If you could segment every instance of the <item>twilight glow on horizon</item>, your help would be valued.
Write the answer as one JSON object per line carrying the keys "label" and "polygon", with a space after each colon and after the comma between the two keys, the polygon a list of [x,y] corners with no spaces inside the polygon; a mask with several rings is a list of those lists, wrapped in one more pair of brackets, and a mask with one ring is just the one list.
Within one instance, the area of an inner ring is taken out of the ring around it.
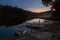
{"label": "twilight glow on horizon", "polygon": [[0,0],[0,4],[5,5],[13,6],[16,7],[21,8],[25,10],[28,10],[34,12],[41,12],[48,11],[50,9],[48,8],[43,6],[42,2],[40,1],[42,0]]}

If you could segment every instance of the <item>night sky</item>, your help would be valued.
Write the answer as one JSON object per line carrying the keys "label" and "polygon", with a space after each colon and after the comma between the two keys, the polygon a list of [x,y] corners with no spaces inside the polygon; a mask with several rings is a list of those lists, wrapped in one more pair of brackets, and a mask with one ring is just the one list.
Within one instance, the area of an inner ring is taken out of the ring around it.
{"label": "night sky", "polygon": [[13,6],[16,7],[14,6],[21,8],[25,10],[28,10],[34,12],[41,12],[49,10],[50,9],[46,7],[42,5],[42,4],[41,0],[0,0],[0,4],[5,5]]}

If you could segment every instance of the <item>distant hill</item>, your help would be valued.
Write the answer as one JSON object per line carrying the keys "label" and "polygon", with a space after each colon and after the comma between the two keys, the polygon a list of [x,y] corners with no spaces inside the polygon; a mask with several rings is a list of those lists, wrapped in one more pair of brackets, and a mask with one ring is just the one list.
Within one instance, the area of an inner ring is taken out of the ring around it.
{"label": "distant hill", "polygon": [[[36,18],[41,18],[39,17],[45,18],[43,16],[47,15],[47,16],[51,14],[53,14],[49,11],[47,12],[37,13],[33,12],[24,10],[20,8],[14,7],[12,7],[7,5],[3,6],[5,5],[0,5],[0,25],[7,25],[5,26],[11,25],[15,25],[20,24],[28,20],[30,20]],[[49,14],[49,13],[50,13],[50,14]]]}
{"label": "distant hill", "polygon": [[7,25],[5,26],[16,25],[22,23],[26,21],[26,17],[28,16],[25,15],[26,11],[20,8],[8,6],[9,5],[3,6],[5,5],[0,5],[0,25]]}
{"label": "distant hill", "polygon": [[45,11],[47,12],[35,13],[29,13],[27,14],[28,18],[32,19],[31,18],[33,19],[34,18],[39,18],[48,19],[48,21],[51,16],[52,16],[53,12],[54,11]]}

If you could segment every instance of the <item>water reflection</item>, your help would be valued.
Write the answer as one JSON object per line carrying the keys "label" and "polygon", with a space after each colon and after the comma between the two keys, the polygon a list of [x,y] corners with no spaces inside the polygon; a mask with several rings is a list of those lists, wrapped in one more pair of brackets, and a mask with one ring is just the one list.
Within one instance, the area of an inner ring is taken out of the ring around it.
{"label": "water reflection", "polygon": [[[40,19],[36,18],[38,19],[33,19],[29,21],[27,21],[22,24],[16,26],[16,31],[17,29],[18,35],[19,33],[22,34],[20,32],[22,31],[24,35],[25,33],[30,34],[32,30],[33,34],[35,32],[39,32],[37,30],[33,30],[27,27],[26,25],[31,25],[33,27],[45,27],[45,25],[50,25],[54,23],[56,21],[52,21],[43,19],[38,18]],[[19,31],[19,32],[18,32],[18,31]]]}
{"label": "water reflection", "polygon": [[25,21],[27,22],[31,22],[29,23],[34,22],[39,23],[39,20],[41,24],[42,23],[46,20],[45,19],[35,18],[37,19],[33,19],[29,21]]}
{"label": "water reflection", "polygon": [[25,34],[29,34],[33,33],[38,32],[37,30],[33,30],[27,27],[26,25],[32,25],[32,27],[45,27],[43,26],[48,25],[54,23],[56,21],[52,21],[43,19],[38,18],[40,19],[33,19],[29,21],[27,21],[21,24],[15,26],[9,27],[5,27],[7,26],[0,27],[0,37],[11,37],[15,35],[15,32],[20,35],[21,35],[22,32],[23,36]]}

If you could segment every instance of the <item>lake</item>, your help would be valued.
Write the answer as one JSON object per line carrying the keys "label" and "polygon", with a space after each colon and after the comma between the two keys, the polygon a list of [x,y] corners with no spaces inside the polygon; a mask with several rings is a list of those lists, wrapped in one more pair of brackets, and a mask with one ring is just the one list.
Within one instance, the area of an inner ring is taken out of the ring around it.
{"label": "lake", "polygon": [[[39,25],[46,25],[47,24],[48,25],[48,24],[52,24],[54,21],[49,21],[47,20],[45,21],[45,19],[33,19],[29,21],[24,22],[23,24],[20,24],[15,26],[9,26],[10,27],[2,26],[0,27],[0,39],[2,37],[3,38],[4,37],[4,38],[11,37],[15,36],[15,33],[17,28],[21,29],[23,27],[24,31],[22,31],[22,32],[26,31],[28,34],[31,33],[31,29],[26,27],[26,25],[29,25],[32,24],[33,26],[35,25],[35,26],[39,26]],[[33,32],[37,32],[36,30],[32,30]],[[18,26],[20,26],[18,27]],[[40,20],[40,21],[39,20]],[[19,27],[20,27],[20,28]]]}
{"label": "lake", "polygon": [[[22,34],[20,33],[21,31],[27,33],[27,34],[31,34],[31,30],[34,34],[34,32],[39,32],[37,30],[33,30],[27,27],[26,25],[29,25],[30,27],[30,25],[34,27],[45,27],[45,25],[50,25],[54,23],[56,21],[52,21],[43,19],[32,19],[32,20],[24,22],[23,24],[17,25],[16,24],[16,29],[18,33],[18,34]],[[23,32],[23,34],[24,34],[24,33]]]}

